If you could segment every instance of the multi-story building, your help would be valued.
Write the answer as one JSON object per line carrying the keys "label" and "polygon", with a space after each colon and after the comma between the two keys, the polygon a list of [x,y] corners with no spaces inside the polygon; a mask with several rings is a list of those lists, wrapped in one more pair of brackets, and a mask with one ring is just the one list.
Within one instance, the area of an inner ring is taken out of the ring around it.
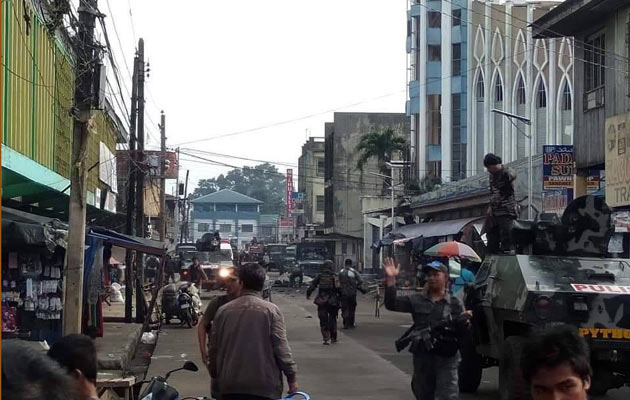
{"label": "multi-story building", "polygon": [[319,138],[311,137],[302,147],[302,153],[298,163],[298,192],[302,193],[304,197],[303,202],[303,210],[304,214],[298,216],[298,227],[305,230],[305,235],[312,233],[319,234],[323,234],[324,216],[324,183],[325,165],[324,138]]}
{"label": "multi-story building", "polygon": [[[3,2],[1,16],[3,31],[1,39],[2,57],[2,108],[0,112],[0,122],[2,126],[2,205],[67,221],[68,217],[72,145],[75,78],[75,56],[67,34],[61,26],[52,25],[56,19],[44,16],[42,12],[53,12],[39,0]],[[94,109],[88,126],[89,132],[87,161],[88,175],[86,194],[88,221],[105,226],[117,226],[123,218],[116,220],[117,174],[115,159],[116,143],[126,143],[128,134],[106,96],[101,98],[99,109]]]}
{"label": "multi-story building", "polygon": [[576,123],[574,137],[574,154],[576,167],[575,196],[583,195],[590,191],[592,182],[597,189],[597,180],[604,177],[607,203],[615,207],[630,207],[630,189],[626,167],[630,153],[626,151],[630,129],[630,2],[623,0],[589,0],[579,1],[570,0],[560,5],[535,21],[533,30],[535,37],[547,40],[570,40],[562,36],[572,37],[575,44],[575,92],[581,94],[575,98],[573,112]]}
{"label": "multi-story building", "polygon": [[237,192],[228,189],[224,189],[192,200],[191,226],[189,238],[193,241],[200,239],[206,233],[219,231],[222,238],[228,238],[240,248],[258,235],[260,220],[260,207],[263,202]]}
{"label": "multi-story building", "polygon": [[[409,119],[404,113],[334,113],[334,122],[325,124],[325,193],[324,202],[325,210],[324,221],[326,238],[336,241],[336,263],[342,263],[344,256],[362,264],[363,256],[364,218],[362,212],[362,196],[380,196],[389,197],[388,180],[384,181],[382,177],[377,176],[379,171],[378,161],[374,158],[369,160],[361,171],[357,167],[358,153],[356,149],[361,137],[372,130],[381,131],[390,128],[400,136],[406,137],[409,130]],[[401,154],[394,154],[393,159],[403,159]],[[398,183],[399,176],[395,176]]]}
{"label": "multi-story building", "polygon": [[[574,95],[573,82],[573,42],[566,38],[533,39],[531,24],[559,2],[555,1],[528,1],[508,0],[501,2],[478,0],[419,0],[410,2],[408,17],[408,93],[407,112],[411,119],[411,158],[416,164],[415,171],[418,177],[431,176],[440,177],[444,183],[483,173],[483,156],[489,152],[497,153],[507,162],[542,153],[543,144],[572,144]],[[493,108],[530,119],[531,126],[519,122],[515,126],[508,118],[492,112]],[[531,150],[526,136],[532,135]]]}

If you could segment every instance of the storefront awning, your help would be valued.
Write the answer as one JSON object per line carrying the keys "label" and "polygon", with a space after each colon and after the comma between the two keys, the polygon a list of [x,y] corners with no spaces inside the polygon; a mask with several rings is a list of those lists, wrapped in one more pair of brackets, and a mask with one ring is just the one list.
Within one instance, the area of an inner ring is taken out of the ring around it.
{"label": "storefront awning", "polygon": [[101,227],[92,227],[89,232],[88,235],[108,242],[115,246],[139,251],[143,253],[162,257],[162,256],[166,255],[166,244],[158,241],[123,234]]}

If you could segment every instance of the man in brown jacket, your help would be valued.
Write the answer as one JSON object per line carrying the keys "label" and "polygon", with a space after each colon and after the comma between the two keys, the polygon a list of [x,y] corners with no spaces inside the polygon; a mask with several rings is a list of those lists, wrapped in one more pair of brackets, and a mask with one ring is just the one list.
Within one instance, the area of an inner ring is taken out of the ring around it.
{"label": "man in brown jacket", "polygon": [[209,361],[212,379],[217,379],[222,400],[264,400],[281,398],[283,391],[283,373],[287,379],[290,393],[298,391],[297,379],[297,368],[288,343],[283,315],[275,304],[263,300],[261,295],[266,275],[264,269],[257,263],[248,263],[240,267],[238,274],[243,286],[242,296],[221,307],[215,316],[211,333]]}

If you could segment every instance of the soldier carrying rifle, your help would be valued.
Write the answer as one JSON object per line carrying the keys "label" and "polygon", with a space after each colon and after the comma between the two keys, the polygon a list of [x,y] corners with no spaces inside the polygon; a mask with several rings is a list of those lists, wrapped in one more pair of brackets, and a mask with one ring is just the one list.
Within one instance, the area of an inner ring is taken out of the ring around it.
{"label": "soldier carrying rifle", "polygon": [[399,270],[392,259],[387,258],[384,267],[386,276],[385,305],[388,310],[400,312],[407,312],[412,314],[414,325],[396,344],[399,351],[408,345],[413,355],[414,372],[412,382],[413,392],[417,400],[458,400],[458,376],[457,367],[460,359],[459,350],[459,343],[464,334],[472,314],[464,310],[461,300],[449,293],[447,289],[448,275],[448,267],[437,260],[423,267],[426,278],[426,285],[423,291],[407,296],[397,296],[396,281]]}

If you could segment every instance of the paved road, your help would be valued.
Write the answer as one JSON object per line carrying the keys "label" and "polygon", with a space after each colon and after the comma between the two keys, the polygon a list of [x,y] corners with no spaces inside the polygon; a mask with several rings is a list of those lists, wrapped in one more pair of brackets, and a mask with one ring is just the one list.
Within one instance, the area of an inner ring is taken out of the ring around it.
{"label": "paved road", "polygon": [[[318,323],[316,309],[311,300],[306,300],[303,291],[298,293],[292,290],[277,289],[273,295],[273,300],[284,313],[293,354],[298,364],[300,387],[309,392],[315,400],[324,399],[381,400],[386,399],[413,400],[410,388],[412,366],[409,352],[396,353],[392,343],[409,325],[411,320],[409,315],[381,310],[381,318],[374,318],[373,301],[367,296],[359,298],[356,330],[341,330],[340,343],[333,346],[322,346]],[[177,326],[164,326],[152,359],[149,375],[162,374],[166,371],[181,365],[187,359],[193,360],[201,367],[195,331]],[[183,371],[172,376],[169,382],[180,391],[181,397],[207,395],[209,390],[209,378],[205,369],[195,373]],[[484,399],[497,399],[497,368],[485,370],[480,390],[474,395],[462,395],[461,400]],[[617,400],[630,398],[630,389],[610,391],[608,395],[598,399]],[[210,296],[204,293],[204,304]]]}

